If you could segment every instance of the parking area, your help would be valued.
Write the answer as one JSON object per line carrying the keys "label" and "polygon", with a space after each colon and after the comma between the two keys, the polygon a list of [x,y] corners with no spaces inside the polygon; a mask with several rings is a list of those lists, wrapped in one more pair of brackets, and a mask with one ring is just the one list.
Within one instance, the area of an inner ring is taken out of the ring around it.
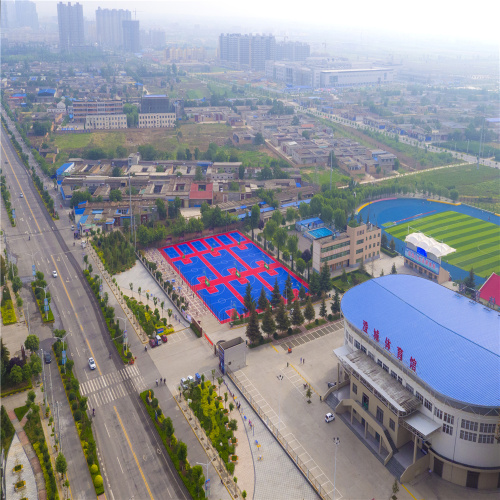
{"label": "parking area", "polygon": [[[302,338],[293,336],[294,346],[290,355],[282,345],[268,344],[255,349],[247,349],[247,367],[235,372],[240,382],[274,425],[278,427],[292,450],[321,483],[332,499],[333,495],[335,456],[334,436],[340,438],[340,444],[337,450],[336,498],[357,499],[382,499],[390,496],[394,478],[339,417],[329,423],[325,423],[325,414],[332,409],[319,399],[328,391],[328,383],[337,381],[337,360],[332,350],[343,344],[343,327],[339,322],[305,334]],[[211,370],[218,368],[218,359],[207,342],[189,333],[179,338],[164,348],[151,351],[151,357],[167,381],[171,393],[176,394],[180,378],[199,373],[212,380]],[[401,487],[398,496],[400,500],[443,498],[468,499],[468,490],[448,483],[432,474],[426,474]],[[244,328],[233,331],[225,331],[225,340],[240,336],[245,338]],[[492,492],[474,492],[484,498],[493,498]],[[311,388],[311,404],[306,396],[307,386]],[[258,472],[256,468],[256,486],[259,481]]]}

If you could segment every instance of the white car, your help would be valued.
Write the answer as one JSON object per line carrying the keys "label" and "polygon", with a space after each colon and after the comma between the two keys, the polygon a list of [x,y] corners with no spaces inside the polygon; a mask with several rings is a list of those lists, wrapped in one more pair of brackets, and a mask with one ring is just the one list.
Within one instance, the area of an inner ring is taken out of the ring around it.
{"label": "white car", "polygon": [[327,413],[325,416],[325,422],[328,423],[335,420],[335,415],[332,413]]}
{"label": "white car", "polygon": [[53,278],[57,278],[58,276],[57,271],[54,270],[52,273]]}
{"label": "white car", "polygon": [[22,192],[21,194],[20,192],[20,198],[23,198],[24,197]]}
{"label": "white car", "polygon": [[91,370],[95,370],[96,369],[96,365],[94,360],[91,356],[91,358],[89,358],[88,363]]}

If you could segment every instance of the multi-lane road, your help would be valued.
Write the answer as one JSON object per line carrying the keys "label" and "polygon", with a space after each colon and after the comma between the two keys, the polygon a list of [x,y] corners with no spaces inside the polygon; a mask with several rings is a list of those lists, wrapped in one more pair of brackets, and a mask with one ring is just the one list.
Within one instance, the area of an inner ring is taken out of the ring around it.
{"label": "multi-lane road", "polygon": [[[172,465],[139,399],[138,392],[152,386],[159,373],[135,335],[129,335],[132,350],[138,359],[134,366],[124,366],[111,342],[96,301],[82,274],[83,251],[79,245],[73,246],[73,237],[66,211],[60,210],[61,220],[53,221],[48,214],[24,166],[20,161],[6,134],[2,128],[1,149],[1,167],[10,189],[17,225],[13,227],[4,224],[2,246],[6,245],[8,254],[15,259],[19,269],[19,276],[27,283],[31,279],[33,262],[37,271],[44,272],[52,297],[52,307],[55,317],[55,327],[64,328],[68,334],[69,357],[76,362],[73,369],[80,382],[82,394],[89,397],[89,405],[97,410],[93,425],[107,499],[190,498]],[[59,401],[63,450],[70,464],[68,473],[73,498],[95,498],[95,494],[55,363],[46,366],[52,383],[47,385],[49,401]],[[53,340],[50,328],[39,328],[42,349],[49,350]],[[164,412],[177,406],[165,387],[162,402]],[[97,365],[96,371],[89,370],[88,357],[93,357]],[[54,269],[59,276],[52,279]]]}

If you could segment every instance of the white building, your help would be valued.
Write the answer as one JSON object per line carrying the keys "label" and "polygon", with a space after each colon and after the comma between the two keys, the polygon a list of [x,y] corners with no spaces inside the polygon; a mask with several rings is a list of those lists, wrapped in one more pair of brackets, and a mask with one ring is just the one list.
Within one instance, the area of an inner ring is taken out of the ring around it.
{"label": "white building", "polygon": [[159,128],[174,127],[176,122],[176,113],[139,113],[139,128]]}
{"label": "white building", "polygon": [[123,129],[127,129],[127,116],[124,114],[116,114],[114,115],[94,115],[86,116],[85,121],[85,130],[100,130]]}
{"label": "white building", "polygon": [[321,71],[320,80],[320,87],[347,87],[369,85],[377,85],[393,82],[394,72],[393,68],[372,68],[368,69],[330,69]]}
{"label": "white building", "polygon": [[407,275],[392,275],[370,280],[349,290],[342,299],[341,308],[344,318],[344,345],[334,351],[339,361],[339,390],[327,400],[341,418],[349,417],[351,426],[359,429],[368,443],[378,448],[379,457],[385,465],[392,459],[401,472],[400,482],[408,481],[429,469],[447,481],[472,488],[494,489],[500,486],[500,431],[499,426],[500,376],[500,316],[487,308],[429,280]]}

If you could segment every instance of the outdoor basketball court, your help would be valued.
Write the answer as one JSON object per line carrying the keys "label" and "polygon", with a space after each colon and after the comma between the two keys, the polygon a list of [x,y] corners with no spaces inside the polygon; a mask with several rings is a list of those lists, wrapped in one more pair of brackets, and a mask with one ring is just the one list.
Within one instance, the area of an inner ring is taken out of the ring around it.
{"label": "outdoor basketball court", "polygon": [[276,278],[281,292],[284,296],[285,280],[290,275],[295,298],[301,286],[308,290],[306,283],[261,249],[245,236],[238,232],[232,232],[210,237],[190,241],[163,248],[160,251],[170,264],[176,268],[184,280],[205,304],[220,322],[224,323],[230,320],[234,310],[240,315],[246,312],[243,297],[248,282],[252,285],[252,295],[256,303],[263,287],[269,300],[270,299]]}

